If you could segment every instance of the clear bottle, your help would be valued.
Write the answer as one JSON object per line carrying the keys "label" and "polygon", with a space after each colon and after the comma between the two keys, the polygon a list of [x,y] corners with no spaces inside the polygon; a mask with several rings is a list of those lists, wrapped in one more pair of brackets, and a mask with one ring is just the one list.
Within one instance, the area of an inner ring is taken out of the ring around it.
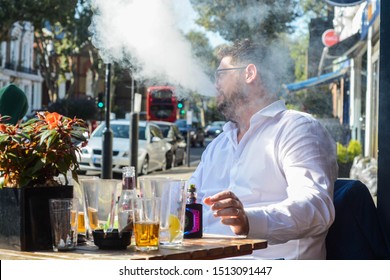
{"label": "clear bottle", "polygon": [[135,178],[135,168],[132,166],[128,167],[124,167],[122,171],[122,190],[121,195],[119,199],[118,206],[118,228],[119,232],[127,232],[133,230],[132,211],[132,207],[131,200],[136,197]]}
{"label": "clear bottle", "polygon": [[122,167],[122,191],[125,190],[134,190],[135,193],[135,167],[133,166]]}
{"label": "clear bottle", "polygon": [[197,200],[196,188],[194,184],[191,184],[188,189],[187,194],[187,201],[185,215],[185,223],[184,238],[201,238],[203,234],[203,224],[202,220],[203,204],[197,203],[196,198]]}

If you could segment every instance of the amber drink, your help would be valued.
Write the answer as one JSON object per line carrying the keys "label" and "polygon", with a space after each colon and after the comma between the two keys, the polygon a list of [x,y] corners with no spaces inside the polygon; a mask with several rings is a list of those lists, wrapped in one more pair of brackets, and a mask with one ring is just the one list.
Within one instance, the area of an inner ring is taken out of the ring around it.
{"label": "amber drink", "polygon": [[99,228],[98,214],[98,210],[94,208],[90,207],[87,208],[88,215],[89,225],[92,230]]}
{"label": "amber drink", "polygon": [[78,233],[84,233],[84,235],[86,231],[85,222],[85,216],[83,211],[79,211],[78,214],[77,218],[78,226]]}
{"label": "amber drink", "polygon": [[137,250],[142,251],[158,250],[159,246],[160,215],[161,207],[161,199],[157,198],[136,198],[132,200],[133,206],[134,235],[135,239],[135,246]]}
{"label": "amber drink", "polygon": [[137,246],[148,247],[158,247],[159,239],[159,224],[144,222],[140,222],[136,223],[134,228],[135,240]]}

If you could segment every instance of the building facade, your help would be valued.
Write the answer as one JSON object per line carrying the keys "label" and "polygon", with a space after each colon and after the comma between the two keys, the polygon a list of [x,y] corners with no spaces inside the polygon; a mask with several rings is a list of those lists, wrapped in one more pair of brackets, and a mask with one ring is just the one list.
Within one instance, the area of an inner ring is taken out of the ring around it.
{"label": "building facade", "polygon": [[30,22],[15,22],[9,32],[8,41],[0,42],[0,88],[10,83],[14,83],[24,91],[28,99],[29,109],[28,113],[41,108],[42,100],[42,82],[43,80],[39,72],[35,67],[34,62],[34,28]]}
{"label": "building facade", "polygon": [[337,6],[334,7],[334,28],[339,35],[340,40],[338,44],[329,48],[324,48],[324,52],[335,68],[345,67],[349,67],[349,74],[345,80],[345,86],[340,90],[344,91],[338,97],[338,115],[346,116],[343,120],[348,124],[351,130],[351,138],[358,140],[362,143],[364,156],[378,158],[378,110],[379,80],[380,14],[380,0],[367,0],[362,3],[354,6],[343,7]]}

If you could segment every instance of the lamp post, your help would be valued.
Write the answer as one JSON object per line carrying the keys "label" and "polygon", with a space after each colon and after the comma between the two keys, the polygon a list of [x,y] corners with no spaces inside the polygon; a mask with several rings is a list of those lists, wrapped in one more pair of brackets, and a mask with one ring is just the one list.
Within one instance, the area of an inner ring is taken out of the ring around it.
{"label": "lamp post", "polygon": [[113,133],[110,126],[110,112],[111,114],[110,105],[110,94],[111,72],[111,65],[109,62],[106,66],[105,87],[105,96],[106,100],[105,113],[105,127],[103,131],[102,144],[102,179],[112,179],[112,153]]}
{"label": "lamp post", "polygon": [[132,81],[131,92],[131,105],[129,129],[129,140],[130,150],[129,148],[130,154],[130,166],[134,166],[135,170],[135,182],[137,186],[138,170],[138,130],[139,116],[135,109],[135,103],[134,82],[134,77],[132,73],[131,77]]}

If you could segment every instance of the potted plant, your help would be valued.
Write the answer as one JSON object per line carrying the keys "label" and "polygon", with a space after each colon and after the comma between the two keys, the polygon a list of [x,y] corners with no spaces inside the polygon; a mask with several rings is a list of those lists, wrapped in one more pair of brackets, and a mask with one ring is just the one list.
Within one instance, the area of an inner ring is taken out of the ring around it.
{"label": "potted plant", "polygon": [[[0,221],[1,225],[0,232],[0,246],[16,248],[22,250],[38,250],[51,248],[51,237],[48,207],[48,199],[62,197],[73,197],[73,187],[68,185],[67,172],[71,173],[73,178],[77,181],[78,155],[80,144],[86,141],[84,134],[88,131],[86,123],[81,119],[65,117],[57,113],[38,112],[36,117],[24,123],[14,125],[2,123],[6,116],[0,117]],[[65,185],[61,184],[60,176],[65,179]]]}
{"label": "potted plant", "polygon": [[351,169],[354,158],[362,154],[362,148],[360,142],[356,140],[352,140],[345,146],[341,144],[342,143],[337,142],[337,160],[339,168],[339,170],[338,177],[343,178],[349,178],[350,176],[350,169]]}

